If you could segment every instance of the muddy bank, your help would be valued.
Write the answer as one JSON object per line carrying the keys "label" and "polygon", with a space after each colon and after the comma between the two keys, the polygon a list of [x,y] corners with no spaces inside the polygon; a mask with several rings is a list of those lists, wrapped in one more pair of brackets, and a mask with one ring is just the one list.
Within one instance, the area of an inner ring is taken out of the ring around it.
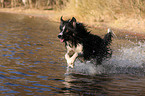
{"label": "muddy bank", "polygon": [[[123,18],[119,20],[114,20],[107,22],[98,22],[86,21],[79,19],[81,18],[76,17],[78,21],[84,23],[90,27],[105,29],[106,30],[107,28],[111,28],[116,31],[115,32],[116,34],[116,32],[120,34],[120,32],[127,33],[128,35],[131,34],[129,35],[134,35],[140,37],[141,39],[145,39],[145,31],[144,24],[145,26],[144,22],[145,20],[139,19],[141,20],[133,19],[132,20],[128,18]],[[66,12],[60,12],[52,10],[47,10],[31,9],[26,9],[19,7],[21,8],[0,8],[0,12],[4,12],[16,14],[22,14],[27,15],[31,18],[40,17],[48,19],[50,21],[52,21],[59,22],[59,18],[63,15],[64,19],[72,18],[70,17],[75,16],[74,14],[70,14]]]}

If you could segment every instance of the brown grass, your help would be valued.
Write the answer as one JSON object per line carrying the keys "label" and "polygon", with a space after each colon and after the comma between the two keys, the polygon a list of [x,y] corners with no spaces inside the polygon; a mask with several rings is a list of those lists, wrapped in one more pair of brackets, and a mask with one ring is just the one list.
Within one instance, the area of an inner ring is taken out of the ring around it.
{"label": "brown grass", "polygon": [[[109,27],[117,29],[121,29],[139,33],[145,34],[145,0],[65,0],[65,4],[63,6],[61,5],[63,9],[59,10],[46,10],[30,9],[16,8],[0,9],[0,11],[9,12],[13,12],[18,13],[31,15],[36,16],[40,16],[49,18],[49,20],[55,21],[59,22],[60,17],[63,16],[64,19],[72,18],[74,16],[80,22],[82,22],[88,25],[96,27]],[[68,3],[66,2],[69,1]]]}
{"label": "brown grass", "polygon": [[145,23],[144,24],[145,18],[145,0],[90,0],[70,0],[70,1],[62,12],[62,13],[66,13],[70,15],[64,15],[67,17],[71,18],[71,16],[76,16],[79,21],[84,22],[90,25],[101,26],[105,25],[106,26],[121,29],[123,29],[135,32],[145,33],[145,27],[144,29]]}

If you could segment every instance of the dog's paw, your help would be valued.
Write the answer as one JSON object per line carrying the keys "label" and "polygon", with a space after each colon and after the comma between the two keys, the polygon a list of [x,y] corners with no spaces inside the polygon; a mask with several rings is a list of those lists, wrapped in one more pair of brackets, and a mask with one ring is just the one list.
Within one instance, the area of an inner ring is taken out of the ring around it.
{"label": "dog's paw", "polygon": [[74,68],[74,67],[73,63],[69,64],[68,63],[68,68]]}
{"label": "dog's paw", "polygon": [[72,65],[67,66],[70,68],[74,68],[74,66]]}
{"label": "dog's paw", "polygon": [[67,60],[68,67],[74,68],[73,67],[73,61],[70,59]]}

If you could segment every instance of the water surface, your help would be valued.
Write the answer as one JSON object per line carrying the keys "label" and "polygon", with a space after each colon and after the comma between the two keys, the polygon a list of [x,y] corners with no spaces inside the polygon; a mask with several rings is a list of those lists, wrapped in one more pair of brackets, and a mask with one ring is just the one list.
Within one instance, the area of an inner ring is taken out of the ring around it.
{"label": "water surface", "polygon": [[[118,32],[115,32],[118,38],[114,38],[111,48],[113,49],[113,54],[112,58],[108,60],[103,62],[101,66],[94,67],[94,65],[85,65],[78,62],[73,70],[68,70],[66,67],[66,62],[64,58],[65,51],[64,44],[60,43],[56,35],[59,33],[59,24],[57,23],[51,22],[46,19],[13,14],[4,13],[0,13],[0,95],[5,96],[24,96],[28,95],[33,96],[46,96],[50,95],[59,96],[97,96],[137,96],[137,95],[141,96],[145,95],[145,78],[144,74],[145,58],[145,47],[144,38],[142,38],[126,34],[122,34]],[[96,29],[91,29],[93,33],[103,36],[106,32],[104,30]],[[65,74],[69,72],[73,74]]]}

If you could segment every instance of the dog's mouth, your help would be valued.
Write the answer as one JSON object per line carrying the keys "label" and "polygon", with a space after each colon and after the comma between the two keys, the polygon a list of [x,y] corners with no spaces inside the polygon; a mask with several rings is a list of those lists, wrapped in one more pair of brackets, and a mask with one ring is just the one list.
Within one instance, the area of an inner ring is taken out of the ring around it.
{"label": "dog's mouth", "polygon": [[60,42],[64,42],[64,39],[60,39]]}

